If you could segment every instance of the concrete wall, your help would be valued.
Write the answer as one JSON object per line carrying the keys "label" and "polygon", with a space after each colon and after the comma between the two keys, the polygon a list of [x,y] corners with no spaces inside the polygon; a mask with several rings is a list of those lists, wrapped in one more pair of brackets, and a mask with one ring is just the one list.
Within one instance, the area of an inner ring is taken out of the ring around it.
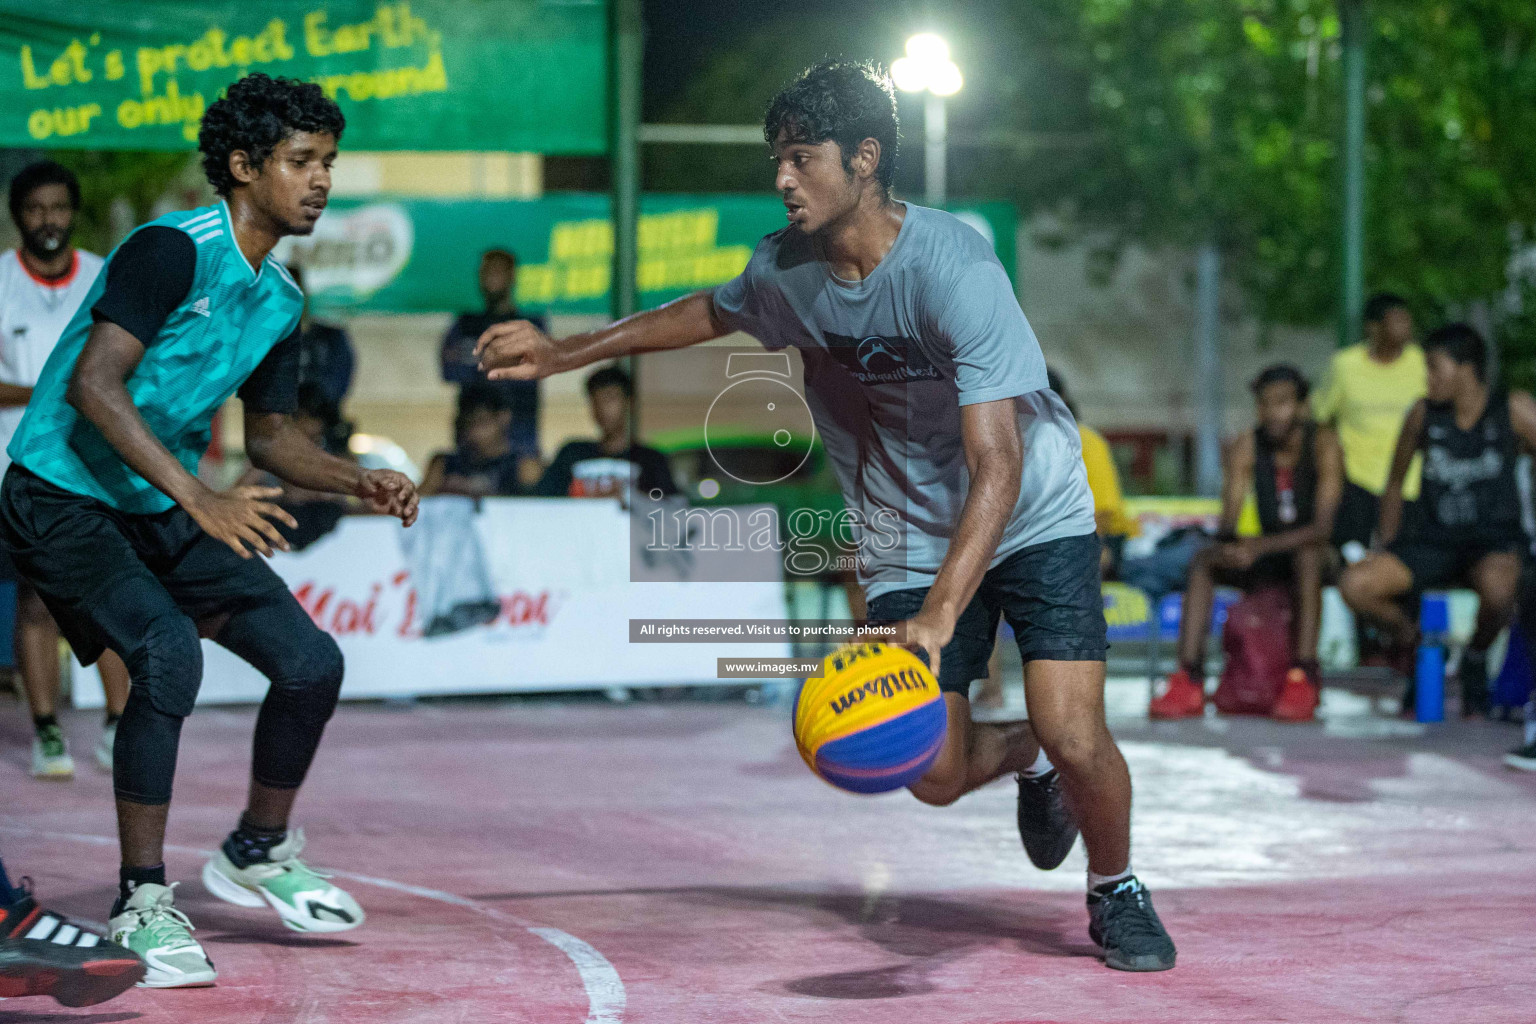
{"label": "concrete wall", "polygon": [[[1022,225],[1019,237],[1019,297],[1051,365],[1064,376],[1085,421],[1101,428],[1193,430],[1196,416],[1193,373],[1194,291],[1192,254],[1129,247],[1105,282],[1095,282],[1096,261],[1091,246],[1079,238],[1057,245],[1046,228]],[[1281,361],[1294,363],[1320,386],[1336,342],[1332,330],[1277,327],[1266,332],[1234,302],[1227,302],[1222,323],[1223,389],[1226,433],[1242,430],[1252,422],[1252,404],[1246,385],[1264,366]]]}

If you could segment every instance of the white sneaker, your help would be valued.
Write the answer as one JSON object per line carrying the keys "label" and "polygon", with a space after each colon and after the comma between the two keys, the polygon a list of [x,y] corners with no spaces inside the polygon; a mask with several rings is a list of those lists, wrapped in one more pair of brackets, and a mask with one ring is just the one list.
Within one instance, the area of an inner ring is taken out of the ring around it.
{"label": "white sneaker", "polygon": [[114,747],[118,724],[114,721],[104,726],[101,736],[94,751],[96,763],[105,772],[112,773],[114,765]]}
{"label": "white sneaker", "polygon": [[33,738],[31,775],[36,778],[68,779],[74,776],[74,764],[68,750],[68,744],[59,726],[55,724],[40,729]]}
{"label": "white sneaker", "polygon": [[110,919],[109,925],[111,940],[131,950],[144,960],[149,970],[139,987],[164,988],[210,986],[216,980],[217,972],[201,946],[190,934],[194,929],[185,915],[173,906],[173,885],[141,884],[133,893],[122,913]]}
{"label": "white sneaker", "polygon": [[270,850],[269,861],[242,868],[235,866],[221,848],[203,868],[202,880],[209,892],[220,899],[239,906],[253,908],[269,906],[276,911],[286,927],[299,932],[332,933],[353,929],[364,923],[365,913],[351,895],[326,881],[330,876],[306,865],[298,858],[304,844],[303,830],[295,829],[279,844]]}

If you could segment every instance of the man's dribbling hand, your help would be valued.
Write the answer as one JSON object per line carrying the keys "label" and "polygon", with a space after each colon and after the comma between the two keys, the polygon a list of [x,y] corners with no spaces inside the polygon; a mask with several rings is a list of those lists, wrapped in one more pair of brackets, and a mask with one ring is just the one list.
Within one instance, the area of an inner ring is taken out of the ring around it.
{"label": "man's dribbling hand", "polygon": [[950,641],[953,635],[954,623],[944,621],[942,616],[923,610],[913,617],[897,625],[897,643],[923,658],[936,679],[940,671],[940,655],[942,650]]}
{"label": "man's dribbling hand", "polygon": [[356,494],[371,512],[398,517],[406,527],[412,525],[417,518],[419,499],[415,486],[409,478],[394,470],[377,469],[364,472],[357,485]]}
{"label": "man's dribbling hand", "polygon": [[211,537],[226,544],[242,558],[250,558],[253,550],[269,558],[275,549],[286,551],[291,548],[274,523],[281,523],[296,529],[297,523],[289,513],[270,502],[283,494],[281,488],[248,486],[234,488],[226,492],[210,491],[184,507],[193,520]]}
{"label": "man's dribbling hand", "polygon": [[475,349],[479,367],[492,380],[537,380],[559,372],[561,354],[553,341],[529,321],[518,320],[494,324],[481,335]]}

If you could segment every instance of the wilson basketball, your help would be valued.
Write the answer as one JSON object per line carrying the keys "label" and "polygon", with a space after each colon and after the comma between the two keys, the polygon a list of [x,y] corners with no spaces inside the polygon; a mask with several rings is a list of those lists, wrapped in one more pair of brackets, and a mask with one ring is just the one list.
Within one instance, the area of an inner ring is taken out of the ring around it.
{"label": "wilson basketball", "polygon": [[924,662],[904,648],[866,642],[841,648],[825,658],[821,677],[808,679],[797,698],[793,729],[800,754],[812,771],[830,784],[854,793],[879,793],[906,787],[924,774],[938,754],[946,734],[947,710],[936,679]]}

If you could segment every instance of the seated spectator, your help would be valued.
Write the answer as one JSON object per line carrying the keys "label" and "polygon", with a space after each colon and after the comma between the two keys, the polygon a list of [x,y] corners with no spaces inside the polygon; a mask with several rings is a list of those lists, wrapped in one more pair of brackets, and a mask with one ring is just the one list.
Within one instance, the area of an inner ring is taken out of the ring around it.
{"label": "seated spectator", "polygon": [[[306,490],[251,466],[237,481],[237,486],[259,486],[280,488],[283,493],[276,503],[290,513],[298,523],[297,527],[291,528],[282,523],[276,523],[294,551],[302,550],[334,529],[344,514],[362,509],[359,501],[331,493]],[[298,385],[297,405],[291,421],[303,434],[330,454],[350,460],[354,458],[347,446],[352,432],[351,424],[343,420],[338,406],[330,400],[321,384],[312,381]]]}
{"label": "seated spectator", "polygon": [[[1308,382],[1296,368],[1278,364],[1263,370],[1251,385],[1257,405],[1257,427],[1234,441],[1226,454],[1221,517],[1217,543],[1199,552],[1192,563],[1182,612],[1178,650],[1179,667],[1168,679],[1165,691],[1151,702],[1150,715],[1155,718],[1199,717],[1205,704],[1205,639],[1210,630],[1214,589],[1219,584],[1250,589],[1283,583],[1292,589],[1295,611],[1294,660],[1273,713],[1279,718],[1310,720],[1317,705],[1320,680],[1317,658],[1324,570],[1331,557],[1329,541],[1343,485],[1343,458],[1334,432],[1311,421],[1307,410]],[[1255,495],[1262,532],[1260,537],[1237,538],[1235,529],[1250,486]]]}
{"label": "seated spectator", "polygon": [[[539,436],[540,383],[536,381],[487,381],[485,374],[479,370],[474,350],[480,336],[493,324],[526,318],[542,331],[548,331],[543,318],[524,314],[513,303],[517,266],[515,254],[503,249],[489,249],[481,256],[478,272],[478,289],[484,303],[484,311],[463,313],[454,320],[442,340],[440,353],[442,381],[461,386],[459,416],[463,415],[464,392],[471,384],[489,387],[498,391],[510,413],[508,420],[509,439],[515,452],[525,458],[536,461],[540,453]],[[531,463],[525,465],[525,481],[527,477]]]}
{"label": "seated spectator", "polygon": [[561,448],[539,482],[535,493],[545,496],[618,497],[627,504],[635,486],[643,494],[671,495],[677,492],[666,457],[658,450],[634,443],[630,436],[630,409],[633,398],[633,385],[629,375],[617,366],[607,366],[592,373],[585,382],[591,413],[601,435],[597,441],[571,441]]}
{"label": "seated spectator", "polygon": [[513,414],[499,388],[483,384],[469,384],[462,393],[454,433],[457,445],[453,451],[436,454],[430,463],[419,491],[422,495],[453,494],[477,498],[492,496],[515,496],[527,493],[520,480],[521,454],[515,450],[509,436],[509,424]]}
{"label": "seated spectator", "polygon": [[1098,431],[1082,422],[1076,405],[1069,395],[1064,379],[1053,369],[1047,369],[1049,386],[1062,400],[1077,421],[1090,490],[1093,494],[1097,531],[1103,543],[1101,565],[1105,578],[1114,578],[1125,540],[1139,534],[1139,524],[1127,514],[1118,473],[1108,442]]}
{"label": "seated spectator", "polygon": [[[1465,585],[1478,593],[1479,607],[1475,632],[1459,664],[1464,717],[1488,711],[1487,648],[1511,618],[1519,583],[1522,553],[1527,547],[1515,464],[1522,450],[1536,450],[1536,403],[1528,393],[1491,388],[1485,380],[1486,343],[1474,327],[1454,323],[1431,333],[1424,346],[1428,369],[1428,395],[1413,406],[1398,438],[1376,530],[1380,548],[1345,572],[1339,589],[1354,612],[1388,630],[1409,650],[1417,643],[1417,598],[1427,589]],[[1404,483],[1415,455],[1424,456],[1416,528],[1401,531]],[[1411,690],[1404,709],[1412,707]]]}

